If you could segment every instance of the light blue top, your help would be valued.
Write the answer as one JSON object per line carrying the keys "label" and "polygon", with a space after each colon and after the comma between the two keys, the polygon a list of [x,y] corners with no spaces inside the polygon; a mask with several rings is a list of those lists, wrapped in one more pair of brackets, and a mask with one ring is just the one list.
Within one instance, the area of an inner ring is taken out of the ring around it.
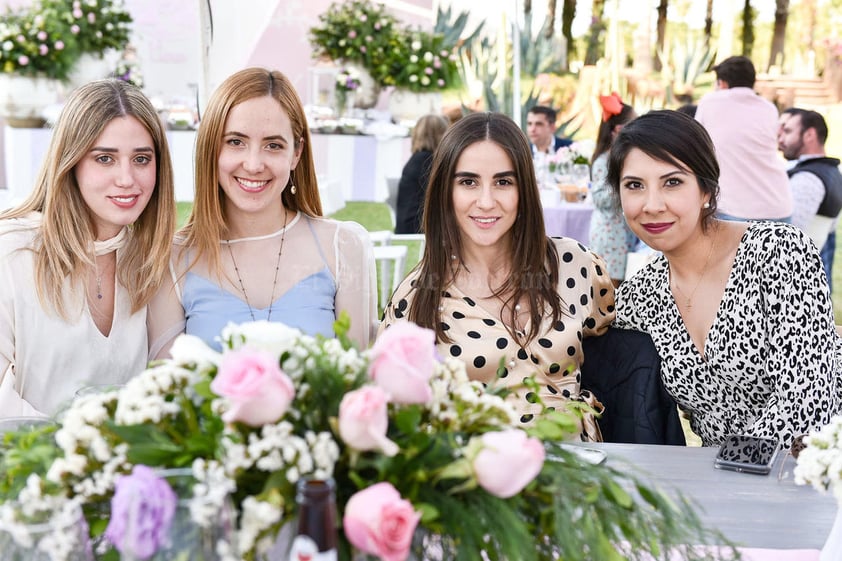
{"label": "light blue top", "polygon": [[[218,337],[222,330],[229,322],[240,323],[256,320],[268,320],[280,322],[313,336],[320,334],[330,338],[334,337],[333,324],[335,320],[335,300],[337,287],[309,218],[308,223],[325,266],[317,272],[304,278],[274,301],[270,307],[261,309],[248,306],[240,296],[220,287],[218,283],[209,280],[193,272],[188,272],[184,281],[182,301],[186,322],[186,333],[199,337],[219,352],[221,347]],[[271,318],[267,317],[271,308]]]}

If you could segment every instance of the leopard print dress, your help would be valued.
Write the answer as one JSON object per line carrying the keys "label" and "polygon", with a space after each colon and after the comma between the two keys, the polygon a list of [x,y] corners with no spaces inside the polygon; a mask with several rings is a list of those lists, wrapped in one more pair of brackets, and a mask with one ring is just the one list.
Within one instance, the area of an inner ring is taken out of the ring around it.
{"label": "leopard print dress", "polygon": [[706,447],[720,444],[728,434],[736,433],[779,438],[783,449],[789,447],[794,437],[828,423],[831,416],[839,412],[842,362],[842,342],[836,333],[832,303],[818,251],[802,231],[785,223],[761,222],[750,225],[742,237],[717,315],[705,340],[703,357],[694,346],[669,287],[669,265],[662,255],[621,286],[617,294],[616,326],[650,333],[662,359],[662,376],[666,388],[681,407],[691,413],[691,426]]}

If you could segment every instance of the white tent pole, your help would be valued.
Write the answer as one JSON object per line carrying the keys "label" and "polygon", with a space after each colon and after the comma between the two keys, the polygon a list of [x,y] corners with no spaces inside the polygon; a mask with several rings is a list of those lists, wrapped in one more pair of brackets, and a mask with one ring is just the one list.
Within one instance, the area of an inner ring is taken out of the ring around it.
{"label": "white tent pole", "polygon": [[514,14],[511,20],[512,26],[513,60],[512,73],[512,118],[518,126],[521,126],[521,84],[520,79],[521,57],[520,53],[519,0],[513,0]]}

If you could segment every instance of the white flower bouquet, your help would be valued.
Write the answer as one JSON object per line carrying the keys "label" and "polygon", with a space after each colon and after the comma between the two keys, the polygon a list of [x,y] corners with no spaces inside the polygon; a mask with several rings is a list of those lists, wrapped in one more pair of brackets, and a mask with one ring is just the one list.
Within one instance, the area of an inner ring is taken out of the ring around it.
{"label": "white flower bouquet", "polygon": [[842,505],[842,416],[834,416],[829,424],[816,431],[812,431],[804,440],[805,448],[798,453],[797,464],[794,472],[796,484],[809,484],[821,492],[831,491]]}
{"label": "white flower bouquet", "polygon": [[[77,397],[55,426],[4,434],[0,443],[0,501],[6,506],[23,499],[45,512],[60,512],[62,505],[82,506],[94,553],[102,559],[116,559],[127,550],[142,559],[169,560],[190,551],[190,560],[263,560],[282,530],[296,516],[295,487],[300,477],[334,478],[341,525],[339,558],[350,559],[353,549],[387,561],[407,559],[417,531],[433,536],[445,559],[648,559],[678,549],[687,560],[704,557],[688,544],[723,542],[722,537],[703,528],[687,502],[667,497],[636,480],[629,470],[589,464],[558,442],[576,433],[577,412],[548,411],[532,426],[521,427],[502,390],[468,380],[463,363],[453,358],[441,361],[436,357],[433,332],[406,323],[393,326],[368,350],[359,352],[346,340],[347,320],[342,318],[335,324],[339,339],[311,338],[280,324],[262,322],[228,326],[221,335],[224,351],[218,354],[195,337],[183,336],[175,342],[170,360],[154,363],[118,391]],[[186,504],[193,526],[213,539],[201,557],[193,548],[180,550],[171,543],[177,511]],[[233,533],[214,532],[227,505],[233,505]],[[186,467],[193,477],[171,482],[159,474]],[[49,561],[67,561],[66,549],[52,548]],[[16,513],[10,508],[5,521],[14,526]]]}

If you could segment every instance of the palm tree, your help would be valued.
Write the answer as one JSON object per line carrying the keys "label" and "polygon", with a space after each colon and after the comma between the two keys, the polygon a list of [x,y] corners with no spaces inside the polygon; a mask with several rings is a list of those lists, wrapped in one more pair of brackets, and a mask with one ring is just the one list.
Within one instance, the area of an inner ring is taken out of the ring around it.
{"label": "palm tree", "polygon": [[712,17],[713,11],[713,0],[707,0],[706,13],[704,32],[704,43],[705,47],[709,48],[711,40],[713,19]]}
{"label": "palm tree", "polygon": [[754,31],[753,27],[754,15],[754,9],[752,8],[750,0],[745,0],[744,4],[742,20],[742,56],[751,57],[751,53],[754,41]]}
{"label": "palm tree", "polygon": [[603,18],[604,14],[605,0],[593,0],[592,5],[592,20],[590,34],[588,38],[587,49],[584,63],[587,65],[593,65],[598,61],[602,54],[604,47],[603,35],[606,28]]}
{"label": "palm tree", "polygon": [[566,59],[568,64],[572,57],[575,56],[575,45],[572,33],[572,23],[576,13],[576,0],[563,0],[562,15],[562,22],[561,31],[566,43]]}
{"label": "palm tree", "polygon": [[[661,0],[657,9],[658,14],[657,23],[657,35],[656,48],[659,53],[664,52],[667,18],[668,0]],[[660,57],[655,57],[654,64],[654,69],[657,71],[661,70],[662,64]]]}
{"label": "palm tree", "polygon": [[774,31],[772,40],[770,56],[768,64],[767,71],[778,62],[783,67],[784,57],[784,49],[786,28],[789,11],[789,0],[776,0]]}
{"label": "palm tree", "polygon": [[550,39],[554,36],[554,24],[556,17],[557,0],[548,0],[547,7],[547,18],[544,27],[544,33],[547,38]]}

